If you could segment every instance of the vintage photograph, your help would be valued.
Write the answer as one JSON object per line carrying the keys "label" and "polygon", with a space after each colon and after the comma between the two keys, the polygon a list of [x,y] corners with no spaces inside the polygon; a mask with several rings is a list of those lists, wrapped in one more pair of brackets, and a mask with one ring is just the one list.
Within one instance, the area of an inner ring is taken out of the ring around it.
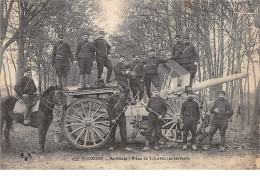
{"label": "vintage photograph", "polygon": [[0,0],[0,7],[0,99],[0,170],[260,170],[259,133],[260,109],[260,52],[259,48],[260,28],[260,0],[255,0]]}

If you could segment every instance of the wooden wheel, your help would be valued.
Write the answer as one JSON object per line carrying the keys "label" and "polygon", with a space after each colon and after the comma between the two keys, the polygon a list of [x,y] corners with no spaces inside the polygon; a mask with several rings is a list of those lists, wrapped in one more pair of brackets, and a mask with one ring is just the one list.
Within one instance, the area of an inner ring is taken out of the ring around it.
{"label": "wooden wheel", "polygon": [[71,104],[63,115],[62,120],[62,131],[67,141],[75,147],[79,149],[89,149],[102,147],[109,139],[109,133],[110,125],[107,111],[105,103],[102,102],[96,99],[90,98],[86,98],[75,101]]}

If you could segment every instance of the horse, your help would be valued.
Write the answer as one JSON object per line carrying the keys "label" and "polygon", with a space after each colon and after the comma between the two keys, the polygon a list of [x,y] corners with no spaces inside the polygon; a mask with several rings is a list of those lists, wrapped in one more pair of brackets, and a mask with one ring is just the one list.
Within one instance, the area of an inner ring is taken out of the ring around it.
{"label": "horse", "polygon": [[[56,86],[50,86],[40,97],[40,102],[38,111],[34,112],[31,113],[31,127],[38,128],[39,140],[39,153],[43,153],[44,151],[44,145],[48,129],[53,119],[53,112],[55,105],[61,105],[63,110],[65,110],[67,106],[67,104],[66,97],[62,90]],[[15,104],[18,100],[17,98],[10,96],[6,96],[1,99],[1,130],[0,135],[2,136],[3,129],[3,125],[5,121],[5,126],[4,133],[6,144],[6,148],[9,149],[10,147],[10,143],[9,136],[10,130],[13,120],[17,121],[19,123],[23,124],[24,118],[23,114],[21,113],[14,113],[13,111]]]}

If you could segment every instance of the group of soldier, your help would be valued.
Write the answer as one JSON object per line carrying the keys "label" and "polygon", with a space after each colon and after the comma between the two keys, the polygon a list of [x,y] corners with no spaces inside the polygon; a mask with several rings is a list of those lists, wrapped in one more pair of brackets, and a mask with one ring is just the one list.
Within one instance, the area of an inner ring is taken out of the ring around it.
{"label": "group of soldier", "polygon": [[[115,140],[116,126],[119,125],[123,149],[127,151],[133,150],[127,146],[125,109],[128,105],[137,103],[135,101],[142,101],[144,94],[144,86],[146,89],[147,97],[149,98],[146,109],[149,113],[148,118],[148,127],[145,134],[145,145],[143,149],[145,151],[149,150],[149,142],[154,141],[154,150],[159,150],[159,140],[161,137],[163,119],[167,111],[167,105],[164,99],[160,97],[160,89],[158,73],[157,69],[160,64],[167,62],[168,59],[162,60],[157,57],[154,49],[149,50],[149,57],[142,61],[138,53],[133,54],[133,61],[129,64],[125,64],[125,56],[121,55],[117,64],[113,67],[112,63],[108,56],[111,50],[111,47],[104,38],[105,32],[99,30],[99,37],[92,42],[89,41],[89,33],[82,33],[83,41],[78,43],[74,57],[71,51],[69,44],[63,41],[63,34],[58,34],[59,41],[53,45],[52,63],[55,68],[57,77],[57,85],[61,88],[65,89],[67,85],[67,78],[70,68],[70,62],[77,63],[80,70],[80,79],[78,89],[90,88],[89,80],[94,61],[96,61],[98,73],[97,80],[100,80],[103,72],[103,68],[106,67],[107,71],[106,83],[109,83],[114,68],[115,78],[119,88],[115,90],[113,95],[108,99],[108,113],[110,121],[111,131],[110,133],[111,137],[109,150],[114,150]],[[224,150],[225,140],[225,132],[227,128],[228,118],[234,114],[230,105],[224,98],[224,93],[222,90],[219,95],[220,99],[215,102],[210,112],[214,115],[207,140],[207,145],[203,146],[206,150],[209,148],[212,138],[218,129],[220,130],[221,140],[221,150]],[[175,60],[180,65],[190,72],[191,76],[190,85],[192,85],[193,79],[197,69],[198,61],[198,55],[193,45],[191,44],[188,36],[184,36],[183,42],[178,34],[176,37],[176,43],[173,48],[171,59]],[[181,111],[181,120],[184,124],[183,131],[183,149],[187,150],[187,136],[190,130],[192,136],[192,149],[196,151],[196,133],[198,121],[200,118],[200,111],[198,103],[193,100],[191,95],[188,99],[182,106]],[[19,80],[14,88],[19,98],[25,102],[27,109],[24,115],[24,125],[30,125],[30,111],[32,107],[32,102],[36,91],[36,87],[31,77],[31,69],[27,68],[23,77]],[[130,88],[132,91],[133,98],[130,98]],[[151,93],[151,84],[155,86]],[[192,95],[192,92],[187,92],[187,94]],[[130,70],[129,74],[126,69]]]}

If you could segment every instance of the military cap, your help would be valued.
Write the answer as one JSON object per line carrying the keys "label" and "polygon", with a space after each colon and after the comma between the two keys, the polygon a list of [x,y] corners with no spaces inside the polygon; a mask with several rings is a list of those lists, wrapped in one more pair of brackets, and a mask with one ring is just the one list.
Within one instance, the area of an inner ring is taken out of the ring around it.
{"label": "military cap", "polygon": [[190,39],[188,35],[186,35],[182,38],[185,39]]}
{"label": "military cap", "polygon": [[176,35],[175,38],[181,38],[181,36],[180,35]]}
{"label": "military cap", "polygon": [[24,71],[25,72],[31,71],[31,67],[26,67]]}
{"label": "military cap", "polygon": [[63,38],[63,36],[64,38],[63,33],[59,33],[58,36],[58,38]]}
{"label": "military cap", "polygon": [[185,92],[189,94],[192,94],[193,93],[192,86],[185,86]]}
{"label": "military cap", "polygon": [[90,34],[89,33],[85,31],[85,32],[82,33],[83,37],[85,35],[87,35],[89,36]]}
{"label": "military cap", "polygon": [[224,92],[223,90],[218,93],[221,94],[225,95],[225,90]]}
{"label": "military cap", "polygon": [[149,52],[153,52],[151,51],[155,52],[155,50],[154,49],[150,49]]}
{"label": "military cap", "polygon": [[99,31],[99,35],[100,34],[104,35],[105,33],[105,31]]}

